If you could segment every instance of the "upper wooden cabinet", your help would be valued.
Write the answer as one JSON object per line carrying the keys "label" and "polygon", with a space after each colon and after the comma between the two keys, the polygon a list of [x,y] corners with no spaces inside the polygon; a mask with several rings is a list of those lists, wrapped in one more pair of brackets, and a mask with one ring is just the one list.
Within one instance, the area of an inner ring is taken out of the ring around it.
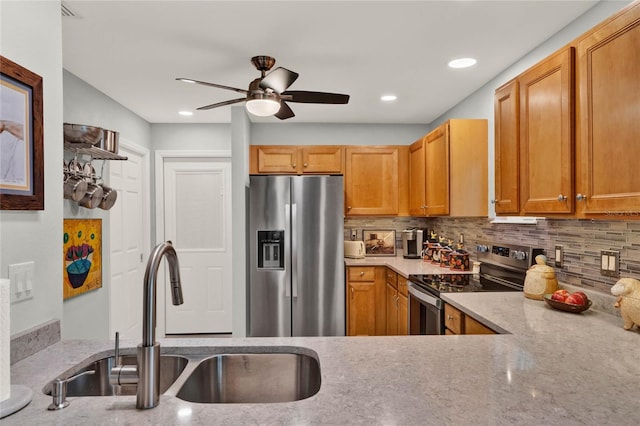
{"label": "upper wooden cabinet", "polygon": [[410,178],[409,190],[410,214],[418,216],[487,216],[487,119],[453,119],[446,122],[410,146],[409,174]]}
{"label": "upper wooden cabinet", "polygon": [[494,101],[495,125],[495,197],[492,201],[498,214],[511,214],[519,212],[519,186],[520,182],[519,157],[519,137],[518,114],[519,110],[518,95],[518,80],[513,79],[496,90]]}
{"label": "upper wooden cabinet", "polygon": [[399,211],[399,165],[400,147],[388,146],[382,146],[360,147],[350,146],[345,148],[345,200],[346,215],[397,215]]}
{"label": "upper wooden cabinet", "polygon": [[409,214],[413,216],[426,216],[426,192],[425,188],[426,180],[425,147],[424,136],[412,144],[409,149]]}
{"label": "upper wooden cabinet", "polygon": [[[640,37],[640,2],[635,2],[514,79],[496,90],[494,101],[495,110],[496,214],[555,215],[560,217],[640,219],[640,144],[637,139],[640,132]],[[520,174],[519,194],[513,186],[515,168]],[[519,165],[514,159],[517,154]]]}
{"label": "upper wooden cabinet", "polygon": [[577,73],[579,140],[577,148],[577,160],[576,205],[579,216],[586,217],[601,215],[607,218],[615,217],[640,220],[640,4],[636,3],[622,14],[597,27],[577,43]]}
{"label": "upper wooden cabinet", "polygon": [[340,146],[262,146],[252,145],[250,153],[250,173],[257,174],[267,174],[271,173],[286,174],[339,174],[343,173],[343,167],[344,149]]}
{"label": "upper wooden cabinet", "polygon": [[574,49],[570,47],[547,58],[523,73],[518,77],[520,109],[519,114],[520,138],[521,210],[524,214],[569,213],[573,212],[574,200],[573,188],[574,164],[574,95],[573,91],[574,69]]}

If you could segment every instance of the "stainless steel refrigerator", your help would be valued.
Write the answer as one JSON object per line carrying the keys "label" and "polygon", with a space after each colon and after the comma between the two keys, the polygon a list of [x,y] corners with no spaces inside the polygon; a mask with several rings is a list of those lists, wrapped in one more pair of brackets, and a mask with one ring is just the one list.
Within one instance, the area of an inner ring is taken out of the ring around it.
{"label": "stainless steel refrigerator", "polygon": [[250,177],[248,250],[249,280],[247,289],[248,313],[248,336],[345,336],[344,243],[343,176],[252,176]]}

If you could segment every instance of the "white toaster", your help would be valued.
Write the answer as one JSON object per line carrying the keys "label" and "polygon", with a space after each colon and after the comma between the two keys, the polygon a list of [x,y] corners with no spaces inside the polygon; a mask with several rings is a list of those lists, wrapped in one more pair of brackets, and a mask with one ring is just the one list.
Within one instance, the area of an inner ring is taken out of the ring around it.
{"label": "white toaster", "polygon": [[363,241],[344,241],[344,257],[349,258],[365,258],[365,246]]}

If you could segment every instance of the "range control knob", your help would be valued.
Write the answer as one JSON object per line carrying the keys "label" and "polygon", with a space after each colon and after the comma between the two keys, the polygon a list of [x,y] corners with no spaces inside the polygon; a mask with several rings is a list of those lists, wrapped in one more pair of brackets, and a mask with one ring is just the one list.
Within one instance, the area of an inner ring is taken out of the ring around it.
{"label": "range control knob", "polygon": [[489,251],[489,250],[488,246],[484,245],[477,245],[476,248],[478,252],[484,253]]}
{"label": "range control knob", "polygon": [[512,257],[518,260],[526,260],[527,258],[527,253],[524,251],[513,251],[512,253]]}

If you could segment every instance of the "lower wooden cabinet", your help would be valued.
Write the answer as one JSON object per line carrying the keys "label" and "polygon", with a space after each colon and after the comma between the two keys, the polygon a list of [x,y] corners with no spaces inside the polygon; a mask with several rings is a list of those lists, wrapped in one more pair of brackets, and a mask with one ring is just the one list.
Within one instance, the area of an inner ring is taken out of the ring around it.
{"label": "lower wooden cabinet", "polygon": [[347,267],[346,299],[347,329],[347,336],[367,335],[371,336],[384,334],[385,330],[385,275],[385,267]]}
{"label": "lower wooden cabinet", "polygon": [[408,335],[408,302],[407,283],[406,279],[389,268],[386,268],[386,335]]}
{"label": "lower wooden cabinet", "polygon": [[351,266],[347,268],[346,298],[347,320],[347,336],[367,335],[371,336],[394,335],[408,335],[408,303],[407,280],[389,268],[382,266],[361,267]]}
{"label": "lower wooden cabinet", "polygon": [[445,304],[444,309],[445,335],[480,334],[498,334],[488,327],[449,304]]}

